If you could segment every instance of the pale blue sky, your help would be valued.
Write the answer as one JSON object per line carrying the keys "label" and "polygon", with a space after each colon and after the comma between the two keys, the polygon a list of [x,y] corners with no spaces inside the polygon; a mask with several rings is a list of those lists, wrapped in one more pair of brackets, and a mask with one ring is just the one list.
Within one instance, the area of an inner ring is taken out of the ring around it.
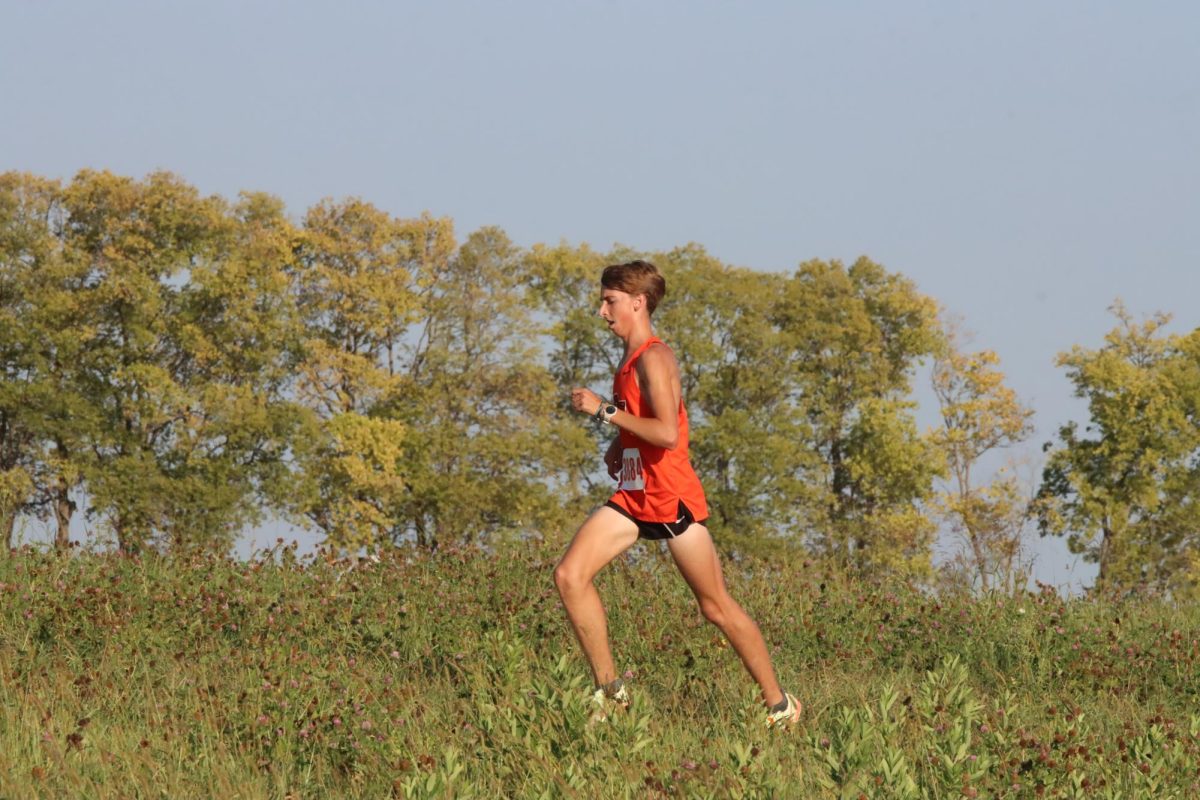
{"label": "pale blue sky", "polygon": [[[1195,327],[1200,277],[1200,5],[1181,2],[844,2],[440,2],[0,2],[0,167],[66,178],[84,166],[139,176],[159,167],[175,171],[205,192],[269,191],[282,197],[295,215],[320,198],[358,195],[402,217],[429,211],[454,218],[460,236],[484,224],[500,225],[521,245],[564,239],[605,248],[617,242],[650,249],[697,241],[728,263],[788,271],[804,259],[870,257],[912,278],[975,331],[975,345],[997,350],[1014,388],[1039,411],[1033,453],[1058,425],[1083,411],[1053,357],[1073,344],[1098,345],[1112,321],[1105,308],[1119,296],[1136,315],[1174,311],[1178,331]],[[1039,576],[1059,584],[1090,574],[1052,543],[1040,543]]]}

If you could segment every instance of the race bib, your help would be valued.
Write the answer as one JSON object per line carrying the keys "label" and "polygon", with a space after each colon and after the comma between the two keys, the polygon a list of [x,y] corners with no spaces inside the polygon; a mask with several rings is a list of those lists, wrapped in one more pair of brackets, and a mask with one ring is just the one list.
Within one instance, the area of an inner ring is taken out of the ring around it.
{"label": "race bib", "polygon": [[622,463],[618,491],[631,490],[644,491],[645,487],[642,461],[640,451],[636,448],[627,448],[623,450]]}

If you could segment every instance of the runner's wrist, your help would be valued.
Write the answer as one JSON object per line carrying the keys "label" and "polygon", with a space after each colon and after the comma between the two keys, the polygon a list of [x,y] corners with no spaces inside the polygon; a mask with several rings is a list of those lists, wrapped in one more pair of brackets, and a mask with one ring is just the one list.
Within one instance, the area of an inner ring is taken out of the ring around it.
{"label": "runner's wrist", "polygon": [[596,411],[593,415],[594,419],[603,424],[613,424],[613,418],[618,410],[617,405],[602,399]]}

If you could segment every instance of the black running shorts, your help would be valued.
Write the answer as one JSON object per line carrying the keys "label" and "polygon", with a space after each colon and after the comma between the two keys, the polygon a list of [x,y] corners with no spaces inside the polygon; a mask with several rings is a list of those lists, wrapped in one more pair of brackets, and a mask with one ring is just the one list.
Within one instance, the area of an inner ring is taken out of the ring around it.
{"label": "black running shorts", "polygon": [[[678,519],[674,522],[652,522],[636,519],[626,510],[611,500],[604,504],[637,524],[639,539],[658,540],[674,538],[685,532],[690,526],[697,521],[681,499],[679,502],[677,513]],[[705,520],[699,520],[702,524]]]}

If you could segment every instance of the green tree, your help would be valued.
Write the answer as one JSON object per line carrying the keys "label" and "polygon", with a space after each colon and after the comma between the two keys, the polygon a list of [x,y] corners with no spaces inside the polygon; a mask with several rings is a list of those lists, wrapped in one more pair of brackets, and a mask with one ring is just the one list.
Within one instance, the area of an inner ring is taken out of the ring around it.
{"label": "green tree", "polygon": [[820,455],[819,472],[803,477],[820,495],[809,539],[815,550],[849,567],[921,577],[931,574],[930,551],[936,526],[916,505],[930,496],[933,478],[943,470],[934,442],[918,434],[913,416],[912,379],[919,362],[935,353],[942,343],[935,302],[918,292],[911,281],[863,257],[847,268],[839,262],[811,261],[804,263],[783,287],[774,315],[789,350],[792,399],[809,428],[809,436],[796,444]]}
{"label": "green tree", "polygon": [[997,367],[1000,359],[993,351],[962,352],[956,325],[948,324],[947,346],[935,358],[932,379],[942,421],[933,438],[943,452],[949,475],[935,502],[953,531],[960,536],[966,548],[960,562],[976,586],[983,591],[998,587],[1010,592],[1018,589],[1026,567],[1022,557],[1022,548],[1031,505],[1012,467],[1002,468],[987,481],[978,476],[985,458],[991,453],[1026,440],[1032,431],[1032,410],[1021,403],[1012,389],[1004,384],[1004,375]]}
{"label": "green tree", "polygon": [[82,481],[82,467],[88,460],[86,433],[96,425],[97,413],[79,386],[79,364],[88,332],[78,322],[82,315],[80,289],[83,272],[63,248],[62,236],[65,214],[60,183],[25,174],[10,173],[0,176],[0,362],[3,366],[3,379],[0,383],[0,528],[10,544],[17,515],[56,520],[54,542],[60,550],[69,544],[69,529],[76,502],[71,497]]}
{"label": "green tree", "polygon": [[399,523],[399,510],[410,490],[401,443],[409,436],[404,423],[381,407],[386,400],[402,390],[420,344],[410,329],[422,321],[422,285],[454,251],[453,231],[449,220],[396,218],[359,199],[324,201],[307,211],[295,286],[304,327],[303,359],[299,365],[298,398],[321,422],[296,444],[296,462],[302,479],[292,511],[319,527],[333,545],[347,548],[372,547],[389,536]]}
{"label": "green tree", "polygon": [[1168,335],[1162,330],[1171,318],[1160,313],[1139,324],[1118,302],[1112,309],[1119,324],[1105,336],[1105,345],[1093,350],[1077,346],[1058,357],[1076,388],[1076,395],[1088,401],[1090,422],[1082,431],[1073,421],[1059,428],[1057,445],[1050,452],[1040,491],[1040,523],[1044,533],[1067,536],[1070,548],[1099,566],[1097,587],[1133,588],[1145,586],[1182,595],[1194,594],[1200,581],[1200,329],[1188,335]]}
{"label": "green tree", "polygon": [[18,515],[32,510],[34,459],[35,446],[40,446],[38,424],[29,418],[36,405],[32,398],[44,373],[35,352],[36,332],[32,332],[27,323],[31,302],[31,285],[36,267],[53,249],[49,217],[57,190],[54,184],[28,175],[6,173],[0,176],[0,371],[0,535],[4,535],[6,551],[12,546],[14,530]]}
{"label": "green tree", "polygon": [[173,485],[166,514],[167,534],[172,542],[228,545],[244,526],[260,522],[267,507],[284,507],[294,485],[288,459],[298,435],[306,437],[312,417],[288,395],[299,358],[302,329],[291,283],[299,235],[278,199],[261,193],[246,193],[214,223],[212,249],[208,257],[194,259],[174,301],[176,318],[170,374],[188,393],[189,416],[177,422],[172,450],[163,454]]}
{"label": "green tree", "polygon": [[221,198],[201,198],[195,189],[169,173],[152,173],[143,182],[102,172],[83,171],[67,186],[62,200],[67,214],[63,235],[67,256],[82,276],[71,292],[80,312],[73,327],[83,343],[73,372],[75,384],[97,411],[99,421],[85,433],[89,458],[83,470],[92,512],[109,522],[122,550],[137,550],[149,544],[228,546],[244,525],[258,518],[257,494],[265,471],[278,471],[284,452],[280,435],[291,415],[281,396],[280,350],[289,340],[278,331],[287,325],[286,277],[287,225],[278,202],[250,195],[233,212]]}
{"label": "green tree", "polygon": [[564,386],[599,386],[609,382],[622,356],[615,339],[599,322],[598,313],[600,292],[599,281],[603,268],[613,262],[610,256],[593,250],[585,244],[577,247],[561,243],[553,247],[542,244],[534,245],[523,257],[531,305],[542,316],[540,333],[545,338],[546,359],[550,372],[558,384]]}
{"label": "green tree", "polygon": [[569,513],[563,504],[564,477],[578,461],[583,438],[579,419],[569,419],[561,410],[566,388],[557,385],[541,354],[538,323],[533,319],[531,264],[498,228],[484,228],[470,235],[454,255],[423,275],[425,314],[407,378],[388,402],[388,414],[404,422],[407,432],[405,449],[410,491],[403,505],[395,537],[411,536],[428,547],[447,540],[469,540],[506,532],[539,532],[564,526]]}

